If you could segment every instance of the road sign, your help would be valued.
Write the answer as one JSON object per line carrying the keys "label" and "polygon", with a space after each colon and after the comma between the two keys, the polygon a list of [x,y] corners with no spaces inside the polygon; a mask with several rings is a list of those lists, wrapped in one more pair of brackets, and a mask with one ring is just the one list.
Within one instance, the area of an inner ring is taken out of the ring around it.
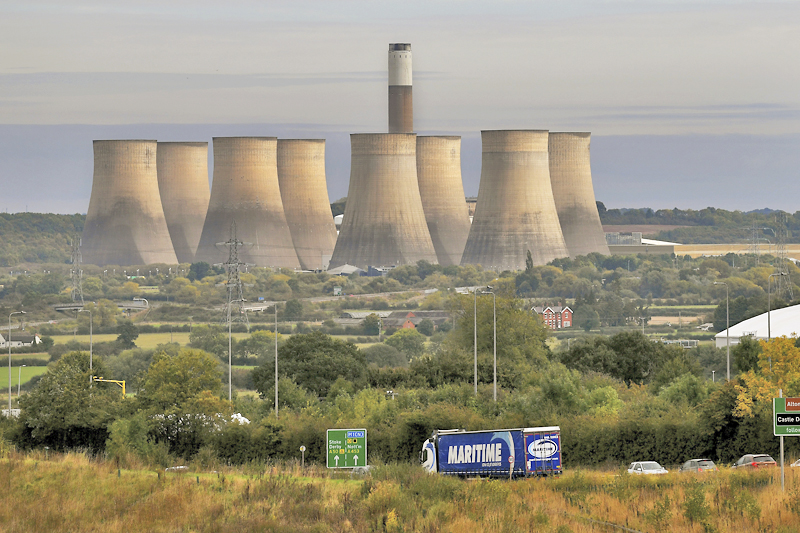
{"label": "road sign", "polygon": [[367,466],[367,433],[365,429],[329,429],[327,432],[327,468],[351,468],[361,466]]}
{"label": "road sign", "polygon": [[773,398],[773,410],[774,436],[800,436],[800,398]]}

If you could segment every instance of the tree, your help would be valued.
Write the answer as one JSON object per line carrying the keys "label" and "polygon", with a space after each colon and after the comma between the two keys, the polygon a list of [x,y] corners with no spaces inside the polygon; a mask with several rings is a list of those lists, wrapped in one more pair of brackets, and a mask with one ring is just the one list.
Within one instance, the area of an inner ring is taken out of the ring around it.
{"label": "tree", "polygon": [[[234,353],[235,364],[250,365],[256,365],[263,364],[270,360],[274,360],[275,338],[275,332],[263,331],[254,331],[248,338],[238,341],[235,346]],[[282,335],[278,334],[278,343],[282,344],[284,339]]]}
{"label": "tree", "polygon": [[201,280],[208,275],[213,275],[210,264],[206,262],[197,262],[190,265],[189,273],[187,277],[190,281]]}
{"label": "tree", "polygon": [[613,375],[627,382],[642,383],[648,381],[655,374],[665,361],[669,359],[670,351],[665,345],[653,342],[640,332],[623,332],[613,336],[609,340],[609,346],[618,354]]}
{"label": "tree", "polygon": [[796,338],[783,336],[769,341],[759,341],[761,352],[758,357],[758,368],[749,371],[742,374],[736,388],[737,396],[734,414],[741,417],[752,417],[765,412],[771,410],[772,398],[777,397],[778,391],[782,389],[784,397],[795,397],[800,395],[800,348],[795,346]]}
{"label": "tree", "polygon": [[50,367],[34,389],[20,399],[22,412],[20,420],[25,430],[29,445],[48,446],[57,450],[78,447],[87,447],[97,451],[102,450],[108,435],[107,428],[114,418],[114,405],[121,400],[118,387],[112,388],[100,383],[90,384],[90,375],[101,375],[105,371],[100,359],[94,359],[93,372],[89,370],[89,354],[85,352],[71,352],[66,354]]}
{"label": "tree", "polygon": [[417,331],[422,334],[429,337],[434,334],[435,327],[434,323],[429,319],[425,318],[419,322],[416,327]]}
{"label": "tree", "polygon": [[187,348],[179,350],[176,355],[170,355],[164,351],[154,354],[153,359],[142,382],[137,401],[143,409],[154,409],[161,412],[165,412],[171,409],[182,409],[188,404],[195,401],[204,391],[218,397],[222,392],[221,372],[218,367],[220,363],[209,354],[201,350]]}
{"label": "tree", "polygon": [[135,348],[136,346],[134,341],[138,338],[139,334],[138,329],[130,320],[120,321],[117,327],[118,336],[116,341],[122,349],[128,349]]}
{"label": "tree", "polygon": [[[220,326],[213,326],[201,325],[193,328],[190,337],[190,347],[202,350],[221,358],[227,354],[228,348],[228,339],[227,335]],[[234,340],[231,340],[235,347],[238,343]]]}
{"label": "tree", "polygon": [[425,336],[414,329],[400,329],[383,342],[388,345],[405,354],[410,359],[421,356],[424,352]]}
{"label": "tree", "polygon": [[127,389],[134,392],[138,387],[138,380],[144,376],[152,360],[153,355],[153,351],[134,348],[135,349],[125,350],[116,356],[110,356],[104,360],[105,364],[108,369],[108,377],[119,380],[125,380],[127,384]]}
{"label": "tree", "polygon": [[290,320],[300,320],[303,316],[304,311],[302,302],[296,299],[291,299],[286,302],[283,315],[285,319]]}
{"label": "tree", "polygon": [[380,367],[403,367],[408,366],[408,356],[391,346],[385,343],[377,343],[363,350],[363,353],[368,364],[374,364]]}
{"label": "tree", "polygon": [[731,349],[735,366],[739,373],[743,373],[758,370],[758,362],[761,351],[761,344],[750,336],[744,336],[740,338],[739,343]]}
{"label": "tree", "polygon": [[381,321],[377,314],[372,313],[367,316],[362,323],[362,327],[366,335],[378,335],[380,331],[381,325]]}
{"label": "tree", "polygon": [[[330,386],[341,376],[359,385],[363,385],[366,365],[362,352],[352,343],[336,340],[323,333],[316,331],[308,334],[294,335],[279,348],[279,374],[291,378],[294,382],[320,397],[326,397]],[[253,382],[263,398],[274,382],[274,362],[268,362],[253,370]]]}
{"label": "tree", "polygon": [[193,455],[204,445],[210,442],[214,432],[228,422],[232,413],[231,403],[221,398],[222,386],[219,361],[209,354],[200,350],[185,348],[172,355],[164,351],[155,354],[136,399],[139,409],[147,414],[151,434],[156,440],[167,444],[171,453],[187,458]]}
{"label": "tree", "polygon": [[600,321],[598,313],[593,308],[585,304],[579,307],[575,312],[573,318],[573,324],[581,328],[587,333],[593,329],[600,327]]}

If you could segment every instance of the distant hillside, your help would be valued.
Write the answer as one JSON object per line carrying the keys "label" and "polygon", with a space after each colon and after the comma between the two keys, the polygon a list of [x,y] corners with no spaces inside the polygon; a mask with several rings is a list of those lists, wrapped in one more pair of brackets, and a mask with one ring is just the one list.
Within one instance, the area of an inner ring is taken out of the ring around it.
{"label": "distant hillside", "polygon": [[[776,242],[781,225],[781,217],[785,217],[785,226],[788,231],[786,243],[800,243],[800,212],[790,214],[766,208],[747,212],[718,209],[711,207],[700,210],[663,209],[655,210],[649,208],[631,209],[606,209],[602,202],[597,202],[602,224],[606,226],[640,226],[644,225],[675,226],[675,228],[655,233],[652,237],[662,240],[691,244],[741,243],[751,239],[754,226],[763,242]],[[651,234],[638,227],[635,231]]]}
{"label": "distant hillside", "polygon": [[67,215],[32,213],[20,213],[14,214],[0,213],[0,266],[7,267],[25,263],[64,263],[69,262],[71,255],[70,243],[73,235],[82,233],[86,215]]}

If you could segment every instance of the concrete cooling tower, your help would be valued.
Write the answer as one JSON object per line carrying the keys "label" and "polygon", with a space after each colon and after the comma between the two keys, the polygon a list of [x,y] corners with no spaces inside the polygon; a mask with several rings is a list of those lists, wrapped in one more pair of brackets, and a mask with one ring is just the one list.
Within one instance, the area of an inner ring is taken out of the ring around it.
{"label": "concrete cooling tower", "polygon": [[277,137],[229,137],[213,139],[214,171],[210,201],[195,261],[204,261],[212,264],[227,261],[229,248],[216,244],[230,240],[232,222],[236,222],[238,240],[250,243],[239,249],[239,261],[266,267],[300,268],[285,215],[280,193],[277,171]]}
{"label": "concrete cooling tower", "polygon": [[411,45],[407,43],[389,44],[388,65],[389,76],[388,99],[389,123],[389,133],[413,133],[412,69]]}
{"label": "concrete cooling tower", "polygon": [[84,262],[101,266],[111,264],[125,266],[157,263],[176,264],[177,260],[170,237],[162,206],[157,175],[157,142],[153,140],[95,140],[93,144],[94,154],[94,175],[91,195],[82,238],[82,255]]}
{"label": "concrete cooling tower", "polygon": [[461,172],[461,138],[456,136],[418,136],[416,152],[417,174],[422,204],[428,227],[439,264],[444,266],[459,265],[470,229],[469,216],[464,194]]}
{"label": "concrete cooling tower", "polygon": [[351,172],[347,203],[339,235],[330,265],[332,268],[347,264],[361,267],[411,264],[421,260],[437,263],[436,253],[431,240],[422,206],[416,172],[416,134],[351,134]]}
{"label": "concrete cooling tower", "polygon": [[314,270],[327,268],[337,240],[337,234],[331,210],[326,181],[325,166],[325,139],[278,139],[277,144],[277,168],[282,202],[296,252],[302,268],[306,270]]}
{"label": "concrete cooling tower", "polygon": [[171,238],[178,261],[182,263],[192,263],[201,235],[210,197],[208,169],[208,142],[159,142],[157,152],[157,166],[158,182],[162,205]]}
{"label": "concrete cooling tower", "polygon": [[477,205],[461,264],[479,264],[486,268],[496,270],[521,270],[525,268],[527,251],[531,252],[534,265],[543,265],[556,258],[567,257],[568,253],[561,230],[550,183],[548,156],[548,131],[512,130],[508,131],[482,131],[482,168]]}
{"label": "concrete cooling tower", "polygon": [[571,257],[595,252],[606,255],[610,255],[598,212],[592,182],[590,160],[590,133],[559,132],[549,134],[549,165],[553,194],[564,238]]}

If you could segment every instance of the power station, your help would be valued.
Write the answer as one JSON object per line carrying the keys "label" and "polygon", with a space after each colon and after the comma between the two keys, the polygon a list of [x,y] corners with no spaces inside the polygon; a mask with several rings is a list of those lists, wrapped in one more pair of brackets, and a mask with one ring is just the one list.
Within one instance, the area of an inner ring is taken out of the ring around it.
{"label": "power station", "polygon": [[181,263],[192,263],[200,240],[210,196],[208,169],[208,142],[157,142],[157,169],[158,183],[162,206],[177,259]]}
{"label": "power station", "polygon": [[239,252],[239,259],[246,263],[264,267],[300,268],[285,215],[281,198],[277,169],[277,137],[214,137],[213,141],[214,169],[210,201],[200,241],[194,261],[204,261],[212,264],[221,263],[227,258],[228,252],[217,245],[230,239],[232,223],[236,223],[237,239],[247,243]]}
{"label": "power station", "polygon": [[90,200],[82,238],[82,256],[84,262],[100,266],[109,265],[140,265],[156,263],[176,264],[177,260],[162,207],[157,174],[157,140],[95,140],[93,144],[94,156],[94,174]]}
{"label": "power station", "polygon": [[413,126],[412,74],[411,44],[407,43],[389,44],[388,65],[389,82],[388,93],[388,115],[389,133],[410,133],[414,131]]}
{"label": "power station", "polygon": [[461,136],[417,136],[416,160],[418,183],[424,214],[439,264],[444,266],[459,265],[470,229],[468,209],[465,200],[461,171]]}
{"label": "power station", "polygon": [[273,137],[213,137],[214,170],[211,191],[208,185],[208,142],[161,142],[142,140],[94,141],[95,172],[83,239],[83,258],[86,263],[127,265],[205,261],[217,265],[227,258],[223,244],[233,238],[244,243],[236,259],[255,266],[316,270],[348,264],[362,268],[410,264],[423,260],[446,266],[476,264],[498,271],[524,269],[528,252],[536,266],[557,258],[594,253],[609,254],[595,201],[590,164],[590,132],[550,133],[546,130],[482,130],[482,164],[477,206],[471,223],[461,176],[461,136],[418,136],[413,132],[412,59],[410,43],[391,43],[388,52],[388,133],[352,134],[350,181],[346,207],[338,238],[330,209],[325,166],[326,148],[325,139],[280,139]]}
{"label": "power station", "polygon": [[326,269],[333,253],[337,238],[336,228],[332,216],[327,188],[325,169],[325,139],[278,139],[277,144],[277,167],[281,198],[296,253],[303,270],[315,270]]}
{"label": "power station", "polygon": [[339,235],[330,264],[331,268],[349,264],[365,269],[370,266],[384,266],[408,264],[423,260],[435,263],[437,259],[422,207],[416,171],[416,135],[412,133],[391,134],[351,134],[351,171],[347,203]]}
{"label": "power station", "polygon": [[564,239],[571,258],[595,252],[605,255],[610,255],[598,211],[592,184],[590,157],[590,132],[550,132],[549,137],[549,166],[553,195]]}
{"label": "power station", "polygon": [[501,130],[497,131],[482,131],[482,165],[477,205],[461,262],[462,265],[477,264],[494,271],[525,269],[527,252],[530,252],[534,265],[543,265],[557,258],[568,256],[555,205],[550,181],[548,155],[548,130]]}

